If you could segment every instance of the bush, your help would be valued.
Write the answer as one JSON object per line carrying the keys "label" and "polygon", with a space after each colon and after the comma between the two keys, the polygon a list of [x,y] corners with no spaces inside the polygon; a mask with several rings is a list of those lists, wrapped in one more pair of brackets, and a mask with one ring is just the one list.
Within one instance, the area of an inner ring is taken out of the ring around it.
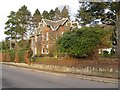
{"label": "bush", "polygon": [[25,51],[27,50],[22,49],[24,50],[19,50],[18,53],[18,58],[20,63],[24,63],[25,59],[24,57],[25,55]]}
{"label": "bush", "polygon": [[112,48],[110,53],[110,55],[108,51],[102,51],[104,52],[100,55],[103,57],[112,58],[118,57],[117,56],[116,50],[115,52]]}
{"label": "bush", "polygon": [[103,56],[104,57],[108,57],[109,56],[109,52],[107,51],[103,51],[102,57]]}
{"label": "bush", "polygon": [[86,27],[76,30],[71,31],[64,33],[62,37],[58,39],[57,43],[58,49],[61,54],[66,54],[70,56],[79,57],[86,57],[90,55],[93,51],[94,50],[96,49],[97,45],[99,45],[101,42],[101,38],[103,34],[102,32],[103,30],[101,28],[97,27]]}
{"label": "bush", "polygon": [[9,50],[9,51],[11,62],[14,62],[15,58],[15,51],[13,50]]}
{"label": "bush", "polygon": [[115,52],[112,48],[110,54],[112,55],[116,54],[116,50]]}

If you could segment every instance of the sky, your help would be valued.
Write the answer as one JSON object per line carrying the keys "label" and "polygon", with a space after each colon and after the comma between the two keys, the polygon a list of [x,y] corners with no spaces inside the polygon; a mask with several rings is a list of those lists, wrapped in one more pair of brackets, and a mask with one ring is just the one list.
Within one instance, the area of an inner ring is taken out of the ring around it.
{"label": "sky", "polygon": [[70,8],[70,10],[73,16],[75,15],[73,14],[76,14],[79,7],[79,5],[78,0],[0,0],[0,12],[1,10],[0,17],[0,22],[1,20],[0,25],[0,41],[4,40],[6,36],[4,33],[5,29],[4,30],[5,24],[5,23],[8,19],[7,17],[10,13],[10,11],[16,11],[14,12],[18,11],[18,10],[21,6],[26,5],[29,11],[33,14],[37,8],[38,8],[41,13],[45,10],[50,11],[52,9],[54,10],[55,8],[60,6],[63,5],[68,5]]}

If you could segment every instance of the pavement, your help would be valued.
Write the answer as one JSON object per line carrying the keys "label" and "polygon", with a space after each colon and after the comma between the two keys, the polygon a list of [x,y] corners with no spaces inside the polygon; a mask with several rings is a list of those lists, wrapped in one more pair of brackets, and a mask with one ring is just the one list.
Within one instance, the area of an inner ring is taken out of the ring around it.
{"label": "pavement", "polygon": [[75,74],[67,73],[53,72],[49,71],[39,70],[33,67],[32,68],[27,64],[23,63],[19,63],[7,62],[2,62],[3,66],[4,64],[9,65],[12,67],[17,67],[15,68],[20,67],[25,70],[30,70],[35,72],[39,72],[47,74],[55,75],[62,76],[72,77],[82,79],[80,80],[85,80],[94,81],[107,83],[118,84],[118,79],[108,78],[98,77],[94,76],[90,76]]}

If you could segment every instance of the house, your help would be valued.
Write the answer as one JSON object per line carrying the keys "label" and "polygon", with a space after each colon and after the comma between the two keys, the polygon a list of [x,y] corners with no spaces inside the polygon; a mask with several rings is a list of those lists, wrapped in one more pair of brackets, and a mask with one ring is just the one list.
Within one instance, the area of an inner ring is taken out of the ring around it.
{"label": "house", "polygon": [[63,18],[63,19],[56,21],[54,21],[46,19],[42,19],[40,23],[39,22],[39,26],[35,31],[33,36],[31,36],[31,48],[33,51],[33,55],[42,56],[46,56],[44,55],[49,56],[47,55],[51,56],[55,56],[56,54],[56,44],[55,44],[58,37],[62,36],[63,33],[71,29],[72,27],[71,28],[71,23],[69,19],[67,18]]}

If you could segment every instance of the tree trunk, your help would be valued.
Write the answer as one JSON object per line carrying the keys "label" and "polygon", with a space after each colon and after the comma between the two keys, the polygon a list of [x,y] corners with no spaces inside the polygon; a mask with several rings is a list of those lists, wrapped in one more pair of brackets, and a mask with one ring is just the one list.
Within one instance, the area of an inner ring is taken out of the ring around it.
{"label": "tree trunk", "polygon": [[116,14],[117,18],[117,24],[116,22],[117,26],[117,53],[119,60],[120,58],[120,5],[119,7],[120,3],[120,2],[118,2],[118,6],[117,15]]}

